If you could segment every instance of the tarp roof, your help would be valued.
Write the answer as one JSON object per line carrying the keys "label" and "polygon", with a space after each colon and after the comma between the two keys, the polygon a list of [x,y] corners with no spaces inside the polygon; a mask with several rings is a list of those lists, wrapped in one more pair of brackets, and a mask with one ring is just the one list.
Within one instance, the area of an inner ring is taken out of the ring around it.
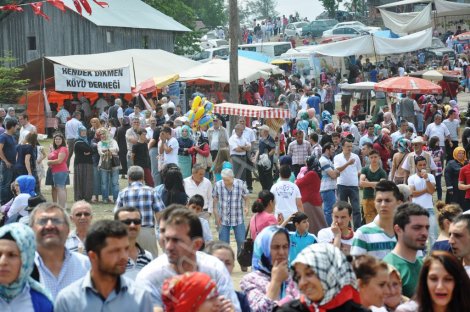
{"label": "tarp roof", "polygon": [[432,0],[402,0],[404,1],[399,1],[379,6],[376,8],[387,8],[399,6],[404,5],[419,3],[430,3],[434,1]]}
{"label": "tarp roof", "polygon": [[[206,81],[224,83],[230,83],[230,73],[229,66],[230,68],[229,60],[214,59],[212,60],[192,68],[186,71],[180,72],[180,76],[179,81]],[[244,57],[238,57],[238,73],[239,77],[238,84],[240,85],[262,78],[267,78],[272,74],[282,74],[285,72],[277,66],[261,62],[248,59]]]}
{"label": "tarp roof", "polygon": [[135,86],[135,82],[138,84],[150,78],[177,74],[183,71],[187,70],[200,64],[200,63],[189,59],[163,50],[155,49],[130,49],[119,51],[95,54],[48,57],[46,59],[72,68],[79,69],[98,70],[125,67],[129,65],[130,69],[132,86]]}
{"label": "tarp roof", "polygon": [[437,17],[445,16],[460,15],[466,15],[470,14],[470,3],[460,3],[443,0],[402,0],[404,1],[399,1],[387,4],[378,7],[376,8],[382,9],[411,4],[422,3],[434,3]]}
{"label": "tarp roof", "polygon": [[[83,11],[82,16],[98,26],[133,28],[148,29],[182,32],[192,31],[172,18],[164,14],[148,5],[140,0],[113,0],[107,1],[110,7],[102,8],[92,1],[88,0],[92,11],[91,15]],[[65,5],[71,10],[79,14],[76,9],[72,0],[64,0]]]}
{"label": "tarp roof", "polygon": [[353,55],[367,54],[388,55],[386,54],[402,53],[414,51],[431,46],[432,40],[432,28],[428,29],[398,38],[389,38],[377,37],[372,34],[354,38],[348,40],[319,45],[308,46],[308,51],[319,54],[337,57],[345,57]]}

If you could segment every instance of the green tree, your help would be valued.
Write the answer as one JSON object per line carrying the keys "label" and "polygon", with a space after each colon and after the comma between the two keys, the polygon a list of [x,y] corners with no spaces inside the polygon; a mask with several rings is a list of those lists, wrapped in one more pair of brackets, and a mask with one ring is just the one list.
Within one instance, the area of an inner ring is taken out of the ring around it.
{"label": "green tree", "polygon": [[191,29],[193,29],[195,25],[196,15],[194,11],[191,7],[187,5],[186,1],[180,0],[170,0],[172,1],[164,0],[144,0],[144,2],[163,13],[171,17],[180,23]]}
{"label": "green tree", "polygon": [[275,0],[251,0],[247,2],[247,6],[254,15],[258,18],[270,18],[277,16],[278,14],[275,9],[277,5],[277,1]]}
{"label": "green tree", "polygon": [[337,9],[338,11],[339,4],[340,3],[335,0],[320,0],[325,10],[327,11],[330,18],[335,18],[336,14]]}
{"label": "green tree", "polygon": [[28,84],[29,80],[25,79],[19,79],[22,69],[15,67],[9,67],[9,64],[13,63],[16,60],[10,56],[0,58],[0,103],[16,103],[17,99],[25,93],[27,84]]}
{"label": "green tree", "polygon": [[213,28],[217,26],[222,26],[226,24],[227,20],[227,16],[225,11],[224,0],[194,0],[187,4],[195,11],[196,17],[202,21],[208,28]]}

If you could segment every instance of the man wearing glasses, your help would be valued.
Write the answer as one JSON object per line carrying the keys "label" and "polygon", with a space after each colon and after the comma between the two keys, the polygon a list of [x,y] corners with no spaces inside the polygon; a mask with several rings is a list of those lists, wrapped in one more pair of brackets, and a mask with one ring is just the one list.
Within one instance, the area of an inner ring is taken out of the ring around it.
{"label": "man wearing glasses", "polygon": [[114,215],[114,219],[123,223],[127,228],[129,243],[128,256],[128,260],[126,268],[125,276],[133,280],[134,280],[140,270],[154,259],[153,258],[152,254],[148,251],[142,248],[137,242],[137,237],[139,236],[141,229],[141,214],[139,210],[133,207],[123,207],[116,211]]}
{"label": "man wearing glasses", "polygon": [[37,249],[35,259],[35,264],[38,269],[40,282],[51,294],[54,301],[59,291],[81,278],[84,277],[90,268],[89,258],[77,252],[71,252],[64,246],[70,229],[69,218],[63,208],[57,204],[53,203],[42,203],[37,206],[30,215],[30,225],[35,234],[36,238]]}
{"label": "man wearing glasses", "polygon": [[71,214],[70,218],[75,226],[75,230],[72,230],[68,236],[65,245],[68,250],[81,253],[86,255],[85,245],[85,240],[87,232],[91,224],[92,218],[92,207],[87,201],[81,200],[73,204],[71,208]]}

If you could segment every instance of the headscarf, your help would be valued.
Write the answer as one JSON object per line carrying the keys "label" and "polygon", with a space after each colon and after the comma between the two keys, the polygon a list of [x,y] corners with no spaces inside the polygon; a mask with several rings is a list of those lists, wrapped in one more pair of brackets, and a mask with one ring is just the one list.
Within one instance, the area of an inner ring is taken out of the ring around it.
{"label": "headscarf", "polygon": [[449,105],[453,108],[457,106],[457,101],[455,100],[450,100],[449,103]]}
{"label": "headscarf", "polygon": [[271,276],[272,265],[271,252],[271,246],[272,240],[275,234],[280,233],[285,233],[289,241],[289,235],[288,231],[284,228],[279,226],[273,225],[274,226],[269,226],[263,229],[257,236],[254,243],[253,252],[252,265],[254,270],[260,271],[270,276]]}
{"label": "headscarf", "polygon": [[16,178],[16,182],[17,182],[19,187],[20,193],[25,193],[30,195],[31,196],[36,196],[35,190],[36,180],[33,176],[27,175],[22,175]]}
{"label": "headscarf", "polygon": [[403,137],[399,139],[398,140],[396,144],[396,148],[397,148],[399,152],[406,154],[411,152],[410,145],[411,147],[411,142],[407,139]]}
{"label": "headscarf", "polygon": [[332,118],[331,113],[325,110],[326,111],[323,111],[321,116],[323,121],[326,120],[328,124],[331,123],[332,123]]}
{"label": "headscarf", "polygon": [[324,296],[320,302],[313,302],[303,295],[301,297],[301,301],[308,307],[313,309],[313,311],[324,311],[332,309],[352,299],[355,303],[360,303],[359,293],[357,289],[357,281],[352,266],[349,262],[344,254],[336,247],[331,244],[318,243],[308,246],[300,252],[291,264],[291,268],[297,263],[305,264],[311,268],[320,281],[324,292]]}
{"label": "headscarf", "polygon": [[165,311],[171,312],[182,311],[197,311],[200,306],[208,299],[211,299],[218,296],[216,284],[209,275],[199,272],[186,273],[169,278],[164,281],[162,289],[162,300],[165,306]]}
{"label": "headscarf", "polygon": [[378,136],[381,132],[382,128],[379,124],[375,124],[374,127],[374,136]]}
{"label": "headscarf", "polygon": [[[83,142],[89,145],[89,143],[87,135],[87,129],[82,125],[81,124],[78,128],[78,139],[77,137],[76,142]],[[85,131],[85,135],[83,137],[81,134],[82,131]]]}
{"label": "headscarf", "polygon": [[[459,146],[455,148],[453,152],[453,158],[454,160],[462,165],[464,165],[467,160],[467,157],[466,152],[464,148],[460,146]],[[460,162],[457,158],[457,156],[460,151],[464,152],[464,158],[463,162]]]}
{"label": "headscarf", "polygon": [[387,134],[379,134],[375,141],[376,142],[380,144],[382,146],[386,146],[391,140],[390,136]]}
{"label": "headscarf", "polygon": [[100,128],[99,130],[98,128],[98,133],[103,136],[105,138],[101,137],[101,140],[103,147],[107,148],[111,142],[112,140],[112,138],[110,136],[110,132],[105,128]]}
{"label": "headscarf", "polygon": [[36,242],[34,233],[30,227],[21,223],[16,222],[16,223],[7,224],[0,228],[0,239],[9,236],[13,238],[21,254],[21,268],[17,279],[9,285],[0,285],[0,297],[7,302],[10,302],[23,291],[26,284],[28,284],[31,288],[44,295],[52,302],[50,295],[43,287],[43,286],[34,280],[31,276],[34,266],[34,261],[36,246]]}
{"label": "headscarf", "polygon": [[[185,126],[182,126],[180,130],[180,134],[181,138],[186,139],[190,138],[191,132],[191,128],[187,125],[183,125]],[[183,134],[183,130],[187,130],[187,134],[185,137]]]}

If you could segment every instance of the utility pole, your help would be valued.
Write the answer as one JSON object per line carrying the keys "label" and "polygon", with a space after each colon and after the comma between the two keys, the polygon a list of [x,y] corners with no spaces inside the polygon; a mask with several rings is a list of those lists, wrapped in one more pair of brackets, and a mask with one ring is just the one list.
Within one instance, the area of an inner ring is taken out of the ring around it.
{"label": "utility pole", "polygon": [[[238,5],[237,0],[229,0],[229,27],[230,49],[230,87],[229,102],[234,103],[239,103],[238,77],[238,52],[239,30],[239,24]],[[236,122],[234,116],[230,116],[230,134]]]}

